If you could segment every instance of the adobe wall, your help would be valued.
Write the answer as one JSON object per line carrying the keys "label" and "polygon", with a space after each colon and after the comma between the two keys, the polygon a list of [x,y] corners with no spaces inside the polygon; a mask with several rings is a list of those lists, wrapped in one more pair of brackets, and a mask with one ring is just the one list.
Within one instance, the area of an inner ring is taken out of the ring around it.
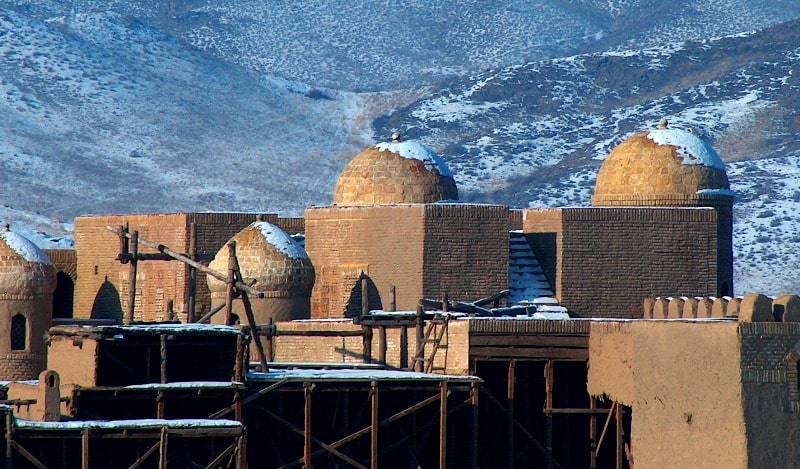
{"label": "adobe wall", "polygon": [[800,323],[753,323],[740,323],[742,381],[745,423],[747,435],[747,447],[750,467],[800,467],[800,393],[798,375],[798,362],[800,358]]}
{"label": "adobe wall", "polygon": [[[333,321],[311,321],[280,322],[276,324],[279,336],[273,338],[273,346],[275,361],[281,362],[342,363],[363,363],[363,337],[321,337],[280,335],[281,331],[360,332],[362,327],[349,320]],[[447,333],[442,343],[447,343],[447,347],[439,350],[434,357],[434,366],[444,368],[447,374],[469,374],[469,321],[453,320],[449,322]],[[387,364],[392,367],[401,367],[401,328],[386,328],[387,346]],[[407,331],[408,345],[408,366],[413,367],[412,360],[417,353],[415,329],[412,325]],[[371,345],[373,363],[377,363],[379,356],[379,329],[374,327]],[[429,355],[431,346],[429,344],[425,352]]]}
{"label": "adobe wall", "polygon": [[[590,334],[589,390],[592,395],[601,396],[608,390],[610,397],[617,396],[632,408],[631,448],[638,467],[703,467],[748,468],[747,442],[742,402],[740,345],[738,331],[739,323],[734,321],[704,322],[657,321],[632,321],[614,325],[593,323]],[[632,375],[620,383],[613,382],[613,377],[621,377],[626,374]],[[619,351],[614,341],[622,339],[624,351]]]}
{"label": "adobe wall", "polygon": [[98,345],[96,340],[59,335],[49,336],[47,359],[47,368],[55,371],[59,374],[62,387],[76,385],[76,386],[91,387],[96,385],[97,379],[96,373],[98,360],[97,349]]}
{"label": "adobe wall", "polygon": [[[472,301],[492,295],[508,288],[509,233],[509,209],[505,206],[471,205],[467,204],[425,204],[423,267],[423,296],[427,298],[442,298],[446,292],[451,300]],[[414,309],[414,305],[402,306],[398,308]]]}
{"label": "adobe wall", "polygon": [[325,207],[307,209],[305,213],[306,225],[306,249],[315,268],[316,278],[311,301],[311,318],[344,317],[351,294],[355,293],[360,303],[360,288],[358,281],[362,270],[373,283],[380,301],[370,299],[370,309],[388,308],[391,286],[396,286],[396,307],[400,310],[414,310],[423,293],[423,281],[424,205],[413,205]]}
{"label": "adobe wall", "polygon": [[[185,214],[112,215],[76,217],[75,222],[75,248],[77,255],[77,271],[78,281],[75,286],[74,307],[74,318],[109,318],[121,320],[127,308],[130,264],[121,264],[116,258],[120,251],[119,237],[107,230],[106,226],[118,227],[128,224],[131,231],[138,230],[141,238],[162,244],[177,252],[188,253],[190,223],[196,222],[198,252],[214,254],[230,238],[256,219],[257,214],[225,213],[195,213]],[[177,261],[142,261],[138,263],[136,304],[134,316],[135,320],[153,321],[166,319],[167,303],[171,298],[174,302],[174,309],[179,319],[185,320],[188,283],[188,266]],[[204,274],[197,273],[197,309],[200,313],[210,310],[210,296]],[[156,253],[153,249],[140,245],[139,253]]]}
{"label": "adobe wall", "polygon": [[[560,210],[562,224],[557,243],[556,294],[561,304],[579,315],[621,318],[642,318],[642,302],[645,297],[674,295],[697,296],[715,295],[717,291],[717,211],[706,208],[565,208]],[[542,217],[541,213],[526,213],[526,230],[534,224],[532,218]],[[549,224],[555,225],[558,219],[552,214],[548,214],[552,219]],[[543,222],[537,222],[543,227],[548,226]]]}

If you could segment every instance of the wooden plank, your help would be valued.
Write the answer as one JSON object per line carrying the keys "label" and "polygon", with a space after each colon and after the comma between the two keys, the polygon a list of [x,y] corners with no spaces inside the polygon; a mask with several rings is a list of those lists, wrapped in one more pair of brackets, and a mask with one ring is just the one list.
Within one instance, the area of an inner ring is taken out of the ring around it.
{"label": "wooden plank", "polygon": [[206,469],[215,469],[219,467],[224,459],[230,455],[237,450],[238,446],[238,441],[229,446],[209,464],[206,467]]}
{"label": "wooden plank", "polygon": [[[25,458],[31,464],[38,469],[47,469],[47,467],[39,461],[29,452],[17,442],[13,440],[9,440],[8,442],[10,446]],[[11,467],[10,465],[7,467]]]}
{"label": "wooden plank", "polygon": [[475,357],[512,358],[568,359],[584,360],[588,360],[588,349],[576,348],[551,347],[547,348],[515,348],[493,347],[470,347],[470,355]]}
{"label": "wooden plank", "polygon": [[543,335],[498,335],[481,335],[471,334],[469,341],[471,346],[482,347],[480,346],[511,347],[557,347],[580,348],[588,348],[588,336]]}

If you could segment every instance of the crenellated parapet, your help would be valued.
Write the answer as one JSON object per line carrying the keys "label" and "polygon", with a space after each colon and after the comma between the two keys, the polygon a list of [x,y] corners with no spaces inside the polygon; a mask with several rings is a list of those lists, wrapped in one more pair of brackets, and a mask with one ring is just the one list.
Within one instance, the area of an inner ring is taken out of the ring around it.
{"label": "crenellated parapet", "polygon": [[787,294],[773,298],[757,293],[751,293],[741,297],[665,297],[645,298],[643,302],[644,319],[694,319],[717,318],[738,318],[738,322],[800,322],[800,296]]}

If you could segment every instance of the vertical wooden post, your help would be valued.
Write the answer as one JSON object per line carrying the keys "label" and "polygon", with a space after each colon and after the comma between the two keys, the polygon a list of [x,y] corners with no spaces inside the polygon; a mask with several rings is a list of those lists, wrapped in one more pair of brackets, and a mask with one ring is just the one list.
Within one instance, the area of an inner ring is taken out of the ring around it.
{"label": "vertical wooden post", "polygon": [[414,370],[421,373],[424,369],[424,318],[422,305],[418,305],[416,313],[416,353],[415,355],[416,359],[414,363]]}
{"label": "vertical wooden post", "polygon": [[161,429],[160,441],[159,456],[159,469],[167,469],[167,448],[168,440],[167,431],[167,427],[165,424]]}
{"label": "vertical wooden post", "polygon": [[445,312],[449,312],[449,296],[447,292],[445,292],[442,301],[442,311]]}
{"label": "vertical wooden post", "polygon": [[[196,293],[197,271],[193,266],[189,265],[188,268],[188,277],[187,308],[187,323],[195,322]],[[198,261],[197,250],[197,229],[195,221],[190,223],[189,244],[189,257],[194,261]]]}
{"label": "vertical wooden post", "polygon": [[597,465],[597,417],[594,412],[597,408],[596,398],[594,396],[590,396],[590,410],[593,411],[590,415],[590,425],[589,429],[590,435],[590,469],[596,469]]}
{"label": "vertical wooden post", "polygon": [[361,313],[362,317],[368,315],[370,310],[369,300],[368,293],[368,280],[362,271],[361,288],[361,303],[362,309]]}
{"label": "vertical wooden post", "polygon": [[232,325],[233,323],[232,317],[233,313],[234,287],[235,279],[235,273],[237,269],[236,256],[236,241],[231,241],[228,245],[228,271],[226,297],[226,325]]}
{"label": "vertical wooden post", "polygon": [[622,424],[622,408],[621,404],[617,403],[616,410],[616,469],[623,469],[624,453],[623,431]]}
{"label": "vertical wooden post", "polygon": [[400,369],[408,369],[408,327],[404,325],[400,327]]}
{"label": "vertical wooden post", "polygon": [[266,359],[271,362],[275,360],[274,356],[275,352],[274,344],[275,328],[274,319],[270,316],[268,323],[268,330],[266,336],[267,342],[266,351]]}
{"label": "vertical wooden post", "polygon": [[387,334],[385,326],[379,326],[379,362],[383,365],[387,365]]}
{"label": "vertical wooden post", "polygon": [[165,419],[165,394],[163,390],[157,390],[157,418],[161,419]]}
{"label": "vertical wooden post", "polygon": [[304,469],[312,469],[311,459],[312,455],[311,446],[312,441],[311,436],[311,426],[312,422],[311,413],[311,401],[312,385],[308,382],[303,383],[304,391],[304,465]]}
{"label": "vertical wooden post", "polygon": [[244,356],[244,339],[242,333],[237,334],[237,340],[236,359],[234,371],[234,380],[238,382],[244,382],[244,370],[247,369],[249,358]]}
{"label": "vertical wooden post", "polygon": [[546,415],[546,424],[547,428],[546,441],[546,461],[547,469],[553,469],[554,466],[553,461],[553,413],[548,411],[552,410],[553,404],[553,360],[548,360],[545,364],[544,372],[546,397],[545,408],[547,410]]}
{"label": "vertical wooden post", "polygon": [[363,363],[372,363],[372,343],[373,333],[372,326],[362,325],[363,338],[362,339],[362,347]]}
{"label": "vertical wooden post", "polygon": [[476,382],[472,382],[470,386],[470,396],[472,425],[472,439],[471,456],[472,468],[479,468],[478,452],[479,436],[479,422],[478,393],[478,385]]}
{"label": "vertical wooden post", "polygon": [[237,389],[234,393],[234,418],[235,420],[243,423],[243,411],[242,407],[240,391]]}
{"label": "vertical wooden post", "polygon": [[514,435],[515,423],[514,411],[515,389],[515,360],[510,360],[508,365],[507,384],[508,414],[507,429],[508,435],[508,468],[514,468]]}
{"label": "vertical wooden post", "polygon": [[378,389],[376,381],[372,381],[370,390],[371,406],[371,462],[370,469],[378,469],[378,456],[379,452],[378,441],[378,431],[379,427],[378,412]]}
{"label": "vertical wooden post", "polygon": [[11,409],[6,409],[6,427],[5,431],[6,445],[6,461],[5,468],[12,469],[13,458],[12,443],[13,434],[14,418]]}
{"label": "vertical wooden post", "polygon": [[168,382],[167,369],[167,337],[164,333],[159,336],[160,340],[160,383],[164,384]]}
{"label": "vertical wooden post", "polygon": [[174,303],[173,299],[169,299],[167,302],[166,313],[166,318],[164,318],[168,321],[173,321],[175,316],[174,311]]}
{"label": "vertical wooden post", "polygon": [[138,259],[138,246],[139,232],[135,230],[131,235],[130,242],[132,258],[130,262],[129,273],[128,307],[126,313],[124,323],[127,324],[132,324],[134,319],[135,302],[136,294],[136,282]]}
{"label": "vertical wooden post", "polygon": [[89,451],[90,431],[88,428],[82,430],[81,437],[81,448],[82,454],[81,465],[82,469],[88,469],[89,467],[90,455]]}
{"label": "vertical wooden post", "polygon": [[439,445],[440,443],[439,451],[440,455],[439,464],[439,469],[446,469],[447,443],[447,413],[448,385],[446,380],[440,381],[440,428]]}
{"label": "vertical wooden post", "polygon": [[389,307],[389,311],[393,312],[396,311],[396,287],[397,286],[393,285],[390,288],[390,296]]}

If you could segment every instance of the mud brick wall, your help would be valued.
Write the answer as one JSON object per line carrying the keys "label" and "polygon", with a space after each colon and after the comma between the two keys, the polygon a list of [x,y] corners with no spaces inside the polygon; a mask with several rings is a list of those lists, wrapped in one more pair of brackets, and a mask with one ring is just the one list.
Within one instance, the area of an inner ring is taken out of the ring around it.
{"label": "mud brick wall", "polygon": [[370,299],[370,309],[388,308],[392,284],[396,287],[397,309],[414,310],[422,294],[424,226],[424,205],[392,205],[387,206],[360,206],[309,208],[305,211],[306,227],[306,249],[315,267],[316,279],[311,302],[311,318],[329,318],[344,317],[352,295],[360,298],[361,291],[357,281],[362,270],[373,283],[377,295]]}
{"label": "mud brick wall", "polygon": [[[77,273],[78,281],[75,288],[74,307],[74,318],[111,318],[121,320],[128,303],[130,264],[123,265],[116,259],[120,249],[119,237],[107,230],[105,226],[122,226],[128,224],[131,231],[138,230],[141,238],[162,244],[177,252],[187,253],[189,248],[189,231],[191,222],[196,223],[198,252],[214,254],[237,232],[256,219],[257,214],[227,213],[116,215],[78,217],[75,221],[75,250],[77,254]],[[185,319],[188,287],[188,267],[179,261],[142,261],[138,263],[136,300],[134,320],[154,321],[166,319],[167,301],[172,299],[178,318]],[[197,311],[208,311],[210,307],[210,296],[204,274],[197,273]],[[139,253],[154,253],[158,251],[140,245]],[[267,221],[276,220],[276,216],[261,215]]]}
{"label": "mud brick wall", "polygon": [[707,208],[567,208],[554,210],[526,212],[524,232],[533,234],[532,245],[550,255],[542,255],[546,274],[552,267],[552,244],[545,244],[545,249],[535,233],[557,233],[555,278],[556,294],[562,304],[578,315],[591,317],[642,318],[642,300],[649,296],[705,296],[718,294],[718,266],[728,261],[718,259],[718,211]]}
{"label": "mud brick wall", "polygon": [[289,235],[298,234],[305,234],[305,222],[304,218],[300,217],[279,217],[272,223],[279,227],[283,230]]}
{"label": "mud brick wall", "polygon": [[53,266],[57,272],[62,272],[66,274],[75,282],[77,278],[77,260],[76,251],[73,249],[48,249],[44,251],[50,260]]}
{"label": "mud brick wall", "polygon": [[539,263],[547,280],[558,298],[560,294],[557,273],[557,267],[562,264],[560,244],[563,225],[561,209],[530,209],[524,211],[523,224],[523,231],[528,242]]}
{"label": "mud brick wall", "polygon": [[423,295],[427,298],[442,298],[446,292],[452,300],[473,301],[499,292],[508,288],[508,268],[509,250],[508,237],[509,211],[506,206],[472,205],[468,204],[425,204],[424,238]]}

